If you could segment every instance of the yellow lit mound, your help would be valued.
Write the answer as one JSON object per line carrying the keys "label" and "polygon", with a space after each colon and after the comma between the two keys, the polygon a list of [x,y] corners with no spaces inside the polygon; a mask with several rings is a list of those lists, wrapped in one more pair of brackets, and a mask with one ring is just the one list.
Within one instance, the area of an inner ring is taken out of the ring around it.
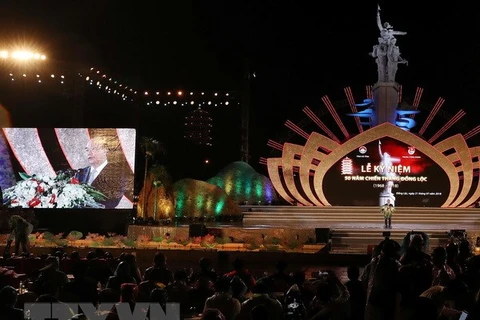
{"label": "yellow lit mound", "polygon": [[253,204],[263,203],[264,204],[270,203],[277,200],[277,196],[272,183],[267,177],[258,173],[248,164],[244,162],[238,161],[232,163],[219,172],[216,176],[215,176],[206,181],[221,188],[235,201],[242,204],[246,203]]}
{"label": "yellow lit mound", "polygon": [[236,202],[229,197],[224,190],[215,185],[202,181],[191,179],[183,179],[176,182],[173,187],[176,202],[175,205],[175,216],[191,218],[196,217],[212,217],[224,215],[236,215],[242,213]]}
{"label": "yellow lit mound", "polygon": [[[147,178],[147,181],[139,196],[137,212],[139,216],[148,217],[154,217],[157,219],[164,219],[173,218],[174,215],[175,201],[173,190],[169,190],[169,185],[161,183],[156,186],[154,182],[158,181],[154,174],[150,173]],[[146,196],[146,202],[143,201]]]}

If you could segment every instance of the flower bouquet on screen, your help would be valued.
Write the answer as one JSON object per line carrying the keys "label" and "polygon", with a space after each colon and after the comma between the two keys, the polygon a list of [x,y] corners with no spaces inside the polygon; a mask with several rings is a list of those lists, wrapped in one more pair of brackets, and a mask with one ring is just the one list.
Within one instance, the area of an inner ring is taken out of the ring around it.
{"label": "flower bouquet on screen", "polygon": [[105,195],[89,185],[80,183],[74,176],[75,171],[70,170],[65,171],[58,171],[55,177],[40,175],[28,175],[24,173],[19,173],[22,180],[16,183],[16,185],[4,190],[3,197],[4,203],[11,207],[34,208],[105,208],[99,202],[106,199]]}

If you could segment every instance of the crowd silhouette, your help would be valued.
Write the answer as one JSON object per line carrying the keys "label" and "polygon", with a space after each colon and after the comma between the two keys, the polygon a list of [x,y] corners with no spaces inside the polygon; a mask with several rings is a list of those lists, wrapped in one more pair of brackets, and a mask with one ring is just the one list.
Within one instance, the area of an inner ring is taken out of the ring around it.
{"label": "crowd silhouette", "polygon": [[[76,251],[67,256],[62,250],[50,255],[35,256],[31,254],[16,256],[4,255],[0,269],[0,319],[16,320],[25,318],[24,304],[36,302],[60,302],[69,305],[74,302],[87,302],[96,305],[104,303],[128,303],[134,309],[136,302],[159,303],[164,309],[168,303],[179,303],[182,319],[201,319],[276,320],[280,319],[401,320],[460,319],[462,312],[468,313],[468,319],[480,319],[480,256],[473,255],[469,241],[452,238],[447,246],[434,248],[430,255],[424,251],[424,240],[421,235],[413,235],[407,248],[402,252],[399,245],[388,238],[380,244],[381,248],[373,254],[371,262],[364,266],[347,266],[348,281],[343,281],[336,270],[323,270],[307,275],[305,271],[289,270],[288,261],[278,261],[275,272],[255,275],[248,270],[246,261],[235,259],[229,272],[217,272],[208,259],[202,258],[196,267],[186,266],[177,270],[170,270],[165,253],[157,252],[152,259],[151,266],[142,270],[138,267],[135,255],[131,253],[124,253],[117,257],[99,248],[83,257]],[[71,319],[87,319],[82,310],[71,304]],[[116,304],[104,319],[119,319]]]}

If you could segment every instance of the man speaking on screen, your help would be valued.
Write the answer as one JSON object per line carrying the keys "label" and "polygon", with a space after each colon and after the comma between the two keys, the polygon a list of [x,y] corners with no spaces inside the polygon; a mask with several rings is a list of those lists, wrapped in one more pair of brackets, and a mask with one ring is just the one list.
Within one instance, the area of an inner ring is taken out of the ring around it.
{"label": "man speaking on screen", "polygon": [[114,159],[109,159],[110,147],[105,137],[94,137],[87,142],[86,150],[89,166],[78,170],[75,177],[80,183],[84,183],[90,185],[103,194],[107,198],[103,201],[100,201],[100,204],[104,205],[105,209],[112,209],[117,207],[126,191],[128,183],[124,164],[120,163]]}

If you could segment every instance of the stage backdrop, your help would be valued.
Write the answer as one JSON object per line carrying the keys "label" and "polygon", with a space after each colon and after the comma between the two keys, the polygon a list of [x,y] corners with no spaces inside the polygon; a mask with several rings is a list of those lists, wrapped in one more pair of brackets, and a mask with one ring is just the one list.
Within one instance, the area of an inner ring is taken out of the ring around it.
{"label": "stage backdrop", "polygon": [[30,207],[40,209],[67,209],[71,208],[120,209],[131,209],[133,196],[136,134],[135,129],[125,129],[49,128],[45,129],[37,128],[3,128],[2,133],[7,144],[3,146],[9,150],[2,150],[2,154],[8,154],[13,172],[5,173],[16,176],[16,181],[10,186],[3,186],[3,203],[10,207]]}
{"label": "stage backdrop", "polygon": [[397,206],[427,206],[440,207],[447,199],[450,189],[450,184],[447,176],[442,168],[428,157],[414,147],[390,138],[382,138],[361,146],[345,156],[329,169],[325,175],[323,189],[326,197],[331,205],[350,206],[356,205],[375,206],[379,205],[379,194],[388,193],[393,195]]}

